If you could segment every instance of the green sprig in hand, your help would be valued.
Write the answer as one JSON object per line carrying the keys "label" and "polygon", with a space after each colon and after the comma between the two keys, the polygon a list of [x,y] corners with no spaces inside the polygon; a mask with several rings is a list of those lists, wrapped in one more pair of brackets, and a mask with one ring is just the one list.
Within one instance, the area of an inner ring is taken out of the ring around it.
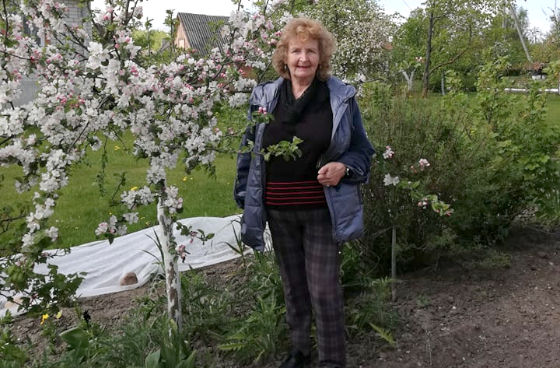
{"label": "green sprig in hand", "polygon": [[[304,141],[295,135],[291,141],[284,140],[279,142],[276,144],[268,146],[262,153],[265,161],[269,161],[273,157],[282,157],[285,161],[294,160],[302,156],[302,152],[298,145]],[[269,123],[274,118],[272,114],[268,114],[266,107],[260,107],[252,113],[252,121],[257,124],[260,123]],[[252,148],[253,144],[249,144],[248,147]]]}

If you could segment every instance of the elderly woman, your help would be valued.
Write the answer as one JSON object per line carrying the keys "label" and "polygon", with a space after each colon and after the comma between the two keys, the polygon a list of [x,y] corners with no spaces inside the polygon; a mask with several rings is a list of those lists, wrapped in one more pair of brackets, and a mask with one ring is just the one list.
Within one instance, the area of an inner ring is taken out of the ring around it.
{"label": "elderly woman", "polygon": [[[275,81],[262,84],[255,88],[250,99],[250,116],[253,111],[268,111],[273,117],[268,124],[262,123],[247,131],[242,141],[242,146],[253,140],[253,152],[238,154],[235,200],[244,211],[241,233],[243,241],[257,250],[264,250],[263,232],[268,222],[283,284],[286,307],[286,319],[290,329],[292,351],[280,367],[303,367],[309,365],[312,345],[310,335],[313,310],[316,324],[319,367],[345,367],[345,332],[343,308],[343,294],[340,282],[340,252],[342,243],[359,237],[363,230],[363,209],[359,185],[367,180],[374,151],[366,136],[361,117],[355,98],[356,89],[329,75],[331,58],[335,47],[334,37],[319,22],[305,18],[291,19],[285,27],[272,60],[275,69],[281,77]],[[295,135],[304,141],[298,145],[302,153],[299,158],[287,161],[280,156],[264,161],[263,154],[267,148],[282,141],[291,141]]]}

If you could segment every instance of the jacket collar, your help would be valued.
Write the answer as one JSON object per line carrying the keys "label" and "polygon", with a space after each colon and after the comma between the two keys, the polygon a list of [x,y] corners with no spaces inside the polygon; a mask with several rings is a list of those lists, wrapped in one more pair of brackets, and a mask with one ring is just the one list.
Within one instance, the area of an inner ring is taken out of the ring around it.
{"label": "jacket collar", "polygon": [[[284,82],[284,78],[280,77],[274,81],[261,84],[255,88],[251,97],[250,102],[252,105],[256,105],[266,107],[268,111],[272,111],[275,107],[280,86]],[[355,95],[356,91],[354,87],[346,84],[339,79],[331,76],[327,81],[327,85],[330,93],[330,100],[332,111],[336,114],[342,104]]]}

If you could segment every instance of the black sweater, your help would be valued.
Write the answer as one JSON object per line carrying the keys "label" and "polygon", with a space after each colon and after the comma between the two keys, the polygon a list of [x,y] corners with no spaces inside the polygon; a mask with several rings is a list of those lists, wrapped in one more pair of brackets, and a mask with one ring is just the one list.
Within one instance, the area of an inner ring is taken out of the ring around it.
{"label": "black sweater", "polygon": [[[295,115],[293,111],[294,104],[306,97],[295,100],[291,94],[290,81],[286,80],[281,87],[279,99],[273,114],[274,118],[266,127],[263,138],[263,149],[284,140],[291,141],[295,135],[304,141],[298,145],[303,155],[297,159],[287,161],[280,157],[273,157],[267,162],[265,196],[266,207],[278,209],[304,209],[326,207],[326,203],[322,186],[317,180],[318,162],[321,156],[329,147],[332,131],[333,118],[330,104],[328,87],[325,82],[314,81],[316,84],[307,99],[305,106]],[[295,121],[285,121],[288,116],[296,116]]]}

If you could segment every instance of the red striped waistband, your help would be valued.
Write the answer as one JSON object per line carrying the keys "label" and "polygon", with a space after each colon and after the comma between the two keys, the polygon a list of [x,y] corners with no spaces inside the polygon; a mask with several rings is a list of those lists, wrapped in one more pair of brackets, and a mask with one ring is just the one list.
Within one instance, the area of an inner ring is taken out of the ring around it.
{"label": "red striped waistband", "polygon": [[267,206],[310,206],[325,205],[326,201],[322,185],[317,180],[311,180],[309,181],[277,182],[267,182],[265,190],[265,202]]}

